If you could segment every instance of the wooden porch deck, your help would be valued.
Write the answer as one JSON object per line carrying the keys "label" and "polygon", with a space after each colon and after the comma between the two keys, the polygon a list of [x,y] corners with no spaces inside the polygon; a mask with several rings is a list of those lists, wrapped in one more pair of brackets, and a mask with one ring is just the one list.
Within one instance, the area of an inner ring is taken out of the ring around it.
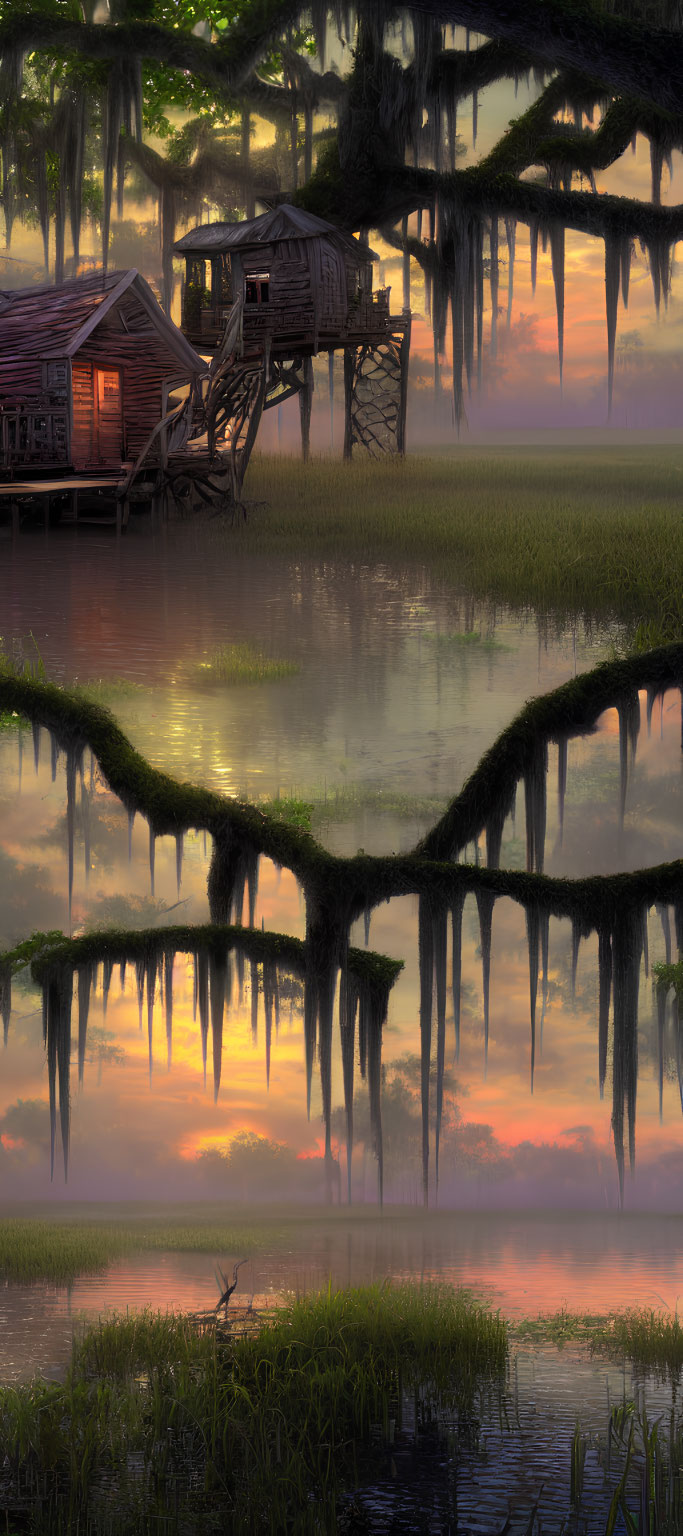
{"label": "wooden porch deck", "polygon": [[117,533],[127,526],[130,507],[128,498],[118,498],[114,495],[115,505],[101,516],[93,514],[92,509],[86,513],[79,512],[79,495],[83,492],[106,491],[115,492],[125,483],[126,471],[116,474],[93,477],[82,475],[65,476],[51,479],[0,481],[0,507],[3,503],[9,508],[14,536],[20,531],[22,514],[27,502],[38,501],[42,508],[44,528],[49,529],[53,497],[69,496],[69,509],[66,515],[62,514],[60,521],[67,524],[87,523],[116,526]]}

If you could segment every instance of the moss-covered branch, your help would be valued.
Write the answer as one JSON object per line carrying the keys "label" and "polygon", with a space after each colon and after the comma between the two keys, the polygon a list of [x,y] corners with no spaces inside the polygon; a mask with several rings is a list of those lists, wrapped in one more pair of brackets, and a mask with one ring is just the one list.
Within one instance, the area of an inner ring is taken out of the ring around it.
{"label": "moss-covered branch", "polygon": [[[9,967],[12,973],[30,963],[33,980],[41,985],[57,970],[76,970],[80,967],[108,963],[112,965],[157,960],[169,954],[195,954],[200,951],[220,956],[237,951],[254,964],[268,961],[285,966],[302,979],[306,973],[306,955],[304,942],[284,934],[237,926],[207,925],[175,925],[162,928],[96,931],[73,939],[57,932],[40,935],[0,955],[0,971]],[[358,981],[376,987],[391,988],[403,968],[404,963],[374,952],[350,947],[345,966]]]}
{"label": "moss-covered branch", "polygon": [[500,0],[411,0],[411,8],[453,23],[460,23],[491,38],[504,40],[555,68],[565,68],[591,75],[598,74],[601,81],[612,92],[625,95],[683,116],[683,34],[656,30],[637,20],[609,14],[603,7],[588,0]]}
{"label": "moss-covered branch", "polygon": [[438,823],[412,853],[402,856],[342,858],[329,853],[307,832],[272,819],[248,803],[228,800],[201,787],[179,783],[150,765],[133,747],[107,711],[53,685],[15,677],[0,677],[0,708],[12,710],[49,729],[68,754],[91,748],[108,783],[127,808],[144,814],[154,835],[178,835],[189,828],[205,829],[215,838],[215,879],[231,890],[241,849],[265,856],[294,872],[309,896],[309,934],[317,932],[316,944],[348,931],[348,923],[363,910],[393,896],[416,893],[450,901],[457,890],[484,890],[571,917],[583,912],[592,922],[625,904],[678,900],[683,883],[683,866],[679,860],[655,869],[615,876],[572,880],[552,879],[538,874],[469,867],[450,862],[483,831],[502,824],[518,782],[533,776],[541,746],[551,741],[561,742],[591,730],[604,709],[633,701],[636,690],[647,688],[651,700],[667,688],[683,686],[683,644],[678,644],[622,660],[607,662],[526,705],[491,748]]}

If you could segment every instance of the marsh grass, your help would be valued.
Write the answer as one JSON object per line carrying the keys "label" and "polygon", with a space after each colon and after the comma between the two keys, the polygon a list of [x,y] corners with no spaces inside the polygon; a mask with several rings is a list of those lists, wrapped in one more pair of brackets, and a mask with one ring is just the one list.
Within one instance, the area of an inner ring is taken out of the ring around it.
{"label": "marsh grass", "polygon": [[[41,1383],[0,1391],[0,1445],[2,1492],[8,1510],[33,1493],[33,1532],[97,1529],[125,1532],[149,1528],[138,1517],[174,1507],[191,1496],[198,1529],[201,1509],[227,1521],[230,1531],[328,1531],[336,1528],[335,1510],[340,1493],[353,1484],[365,1465],[377,1465],[377,1437],[388,1438],[390,1414],[400,1416],[405,1393],[417,1394],[425,1404],[447,1403],[471,1413],[482,1381],[502,1377],[506,1359],[506,1326],[463,1293],[450,1288],[403,1285],[332,1291],[287,1306],[255,1336],[232,1338],[219,1331],[197,1334],[189,1319],[150,1313],[104,1321],[76,1342],[66,1382],[57,1388]],[[92,1523],[103,1483],[115,1476],[117,1523]]]}
{"label": "marsh grass", "polygon": [[237,685],[254,685],[283,679],[297,674],[300,670],[299,663],[289,660],[269,657],[258,647],[248,641],[222,645],[195,667],[193,674],[195,681],[206,684]]}
{"label": "marsh grass", "polygon": [[259,802],[259,809],[276,821],[281,821],[310,832],[316,807],[312,801],[295,795],[281,796],[271,800],[264,800]]}
{"label": "marsh grass", "polygon": [[83,682],[77,681],[69,685],[72,692],[79,694],[87,700],[105,706],[112,706],[120,701],[144,697],[146,690],[143,684],[124,677],[105,678],[93,679]]}
{"label": "marsh grass", "polygon": [[483,634],[476,630],[428,634],[424,638],[435,646],[436,650],[442,655],[451,653],[456,654],[472,651],[479,653],[507,652],[510,648],[498,640],[492,635]]}
{"label": "marsh grass", "polygon": [[683,1367],[683,1323],[677,1314],[643,1307],[610,1314],[579,1314],[562,1309],[553,1314],[517,1321],[510,1327],[511,1338],[521,1342],[550,1343],[561,1349],[565,1344],[581,1342],[588,1343],[594,1352],[606,1354],[654,1373],[678,1375]]}
{"label": "marsh grass", "polygon": [[94,1273],[127,1256],[143,1252],[186,1252],[248,1256],[277,1240],[277,1229],[265,1226],[261,1229],[211,1222],[191,1224],[149,1220],[137,1223],[49,1221],[32,1218],[6,1218],[0,1221],[0,1278],[20,1285],[42,1281],[60,1285],[69,1285],[79,1274]]}
{"label": "marsh grass", "polygon": [[573,1313],[563,1308],[552,1314],[541,1315],[534,1319],[523,1319],[511,1325],[511,1334],[516,1340],[533,1343],[550,1343],[559,1349],[570,1343],[592,1341],[607,1328],[607,1321],[604,1315]]}
{"label": "marsh grass", "polygon": [[[27,640],[18,643],[9,651],[4,640],[0,635],[0,675],[44,681],[47,675],[42,657],[32,632]],[[30,721],[16,711],[0,710],[0,733],[30,730]]]}
{"label": "marsh grass", "polygon": [[659,1375],[679,1376],[683,1366],[683,1324],[678,1314],[641,1308],[615,1314],[596,1334],[595,1343],[597,1347],[617,1356],[626,1358],[636,1366]]}
{"label": "marsh grass", "polygon": [[678,576],[683,563],[683,521],[679,515],[683,480],[683,447],[661,445],[651,448],[488,452],[472,447],[447,455],[374,463],[359,458],[349,465],[325,458],[302,464],[279,456],[254,458],[250,471],[250,492],[263,503],[241,527],[229,529],[230,548],[313,558],[339,556],[360,564],[377,559],[424,564],[444,587],[499,599],[518,609],[533,605],[540,614],[562,619],[584,615],[594,621],[620,621],[645,644],[649,625],[661,644],[683,634],[683,591]]}
{"label": "marsh grass", "polygon": [[399,820],[423,822],[430,825],[443,814],[448,804],[447,797],[407,794],[383,784],[343,783],[335,785],[316,786],[307,791],[302,798],[295,795],[259,802],[259,809],[270,816],[307,830],[317,831],[331,823],[341,823],[351,821],[363,813],[392,817]]}

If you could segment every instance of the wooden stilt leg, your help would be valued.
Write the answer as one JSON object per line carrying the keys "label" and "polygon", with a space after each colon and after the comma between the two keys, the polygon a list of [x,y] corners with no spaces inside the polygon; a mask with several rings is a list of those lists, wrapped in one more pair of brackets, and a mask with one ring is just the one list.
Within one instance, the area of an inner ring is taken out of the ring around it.
{"label": "wooden stilt leg", "polygon": [[303,362],[303,384],[299,394],[302,453],[303,462],[308,461],[310,449],[310,426],[312,406],[313,382],[313,368],[311,358],[305,358]]}
{"label": "wooden stilt leg", "polygon": [[355,351],[347,347],[344,352],[344,391],[345,413],[345,424],[343,456],[345,460],[351,460],[353,439],[352,428],[352,409],[355,356]]}
{"label": "wooden stilt leg", "polygon": [[411,324],[410,317],[408,314],[400,348],[400,396],[397,426],[397,450],[400,455],[405,455],[408,377],[411,331]]}

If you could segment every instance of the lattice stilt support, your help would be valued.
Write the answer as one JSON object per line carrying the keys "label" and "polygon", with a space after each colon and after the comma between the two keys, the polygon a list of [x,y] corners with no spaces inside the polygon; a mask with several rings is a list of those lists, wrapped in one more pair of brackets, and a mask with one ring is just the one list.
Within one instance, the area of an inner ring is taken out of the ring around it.
{"label": "lattice stilt support", "polygon": [[380,342],[364,344],[356,349],[346,349],[344,357],[345,409],[345,431],[344,458],[351,458],[354,445],[359,445],[376,458],[386,453],[404,454],[405,447],[408,370],[410,339],[410,314],[391,319],[392,329],[388,336]]}

